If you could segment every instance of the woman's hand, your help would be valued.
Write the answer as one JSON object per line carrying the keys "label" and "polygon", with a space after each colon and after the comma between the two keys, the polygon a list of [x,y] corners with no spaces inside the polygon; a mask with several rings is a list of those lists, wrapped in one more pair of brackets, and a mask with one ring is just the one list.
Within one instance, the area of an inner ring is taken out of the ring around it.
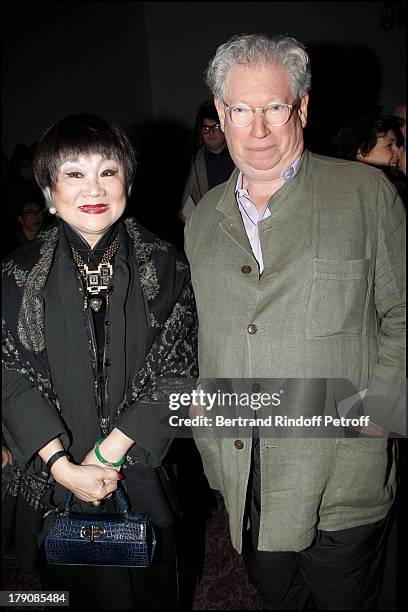
{"label": "woman's hand", "polygon": [[113,468],[107,468],[89,464],[80,466],[70,463],[67,457],[62,457],[51,467],[51,472],[56,481],[66,488],[72,491],[76,497],[86,502],[90,502],[108,497],[117,489],[117,482],[122,476]]}
{"label": "woman's hand", "polygon": [[[70,490],[81,500],[90,502],[108,497],[117,489],[117,482],[124,477],[119,472],[119,468],[107,468],[96,457],[94,449],[88,452],[81,466],[71,463],[65,455],[61,457],[51,466],[51,472],[56,481],[66,488]],[[108,461],[115,463],[123,457],[134,441],[115,428],[100,446],[101,455]],[[55,438],[45,445],[38,453],[46,464],[54,453],[63,450],[60,438]]]}
{"label": "woman's hand", "polygon": [[110,462],[115,463],[119,461],[126,456],[127,452],[135,442],[115,427],[110,434],[102,441],[99,447],[99,451],[104,459]]}
{"label": "woman's hand", "polygon": [[[99,446],[100,453],[103,458],[110,463],[117,463],[125,456],[128,450],[134,443],[134,441],[119,430],[115,428],[101,443]],[[101,467],[103,465],[96,455],[94,448],[92,448],[87,454],[82,463],[83,466],[92,465]],[[120,472],[121,466],[110,468]],[[119,480],[125,477],[121,474],[119,474]],[[108,485],[111,484],[109,480],[104,481]]]}
{"label": "woman's hand", "polygon": [[[119,430],[115,428],[99,445],[99,451],[102,457],[109,463],[117,463],[124,457],[129,449],[134,443],[134,441]],[[103,466],[103,465],[96,455],[94,448],[88,452],[81,465],[90,465]],[[114,469],[120,470],[120,467]]]}
{"label": "woman's hand", "polygon": [[[94,448],[92,448],[87,454],[81,464],[81,465],[86,466],[91,466],[91,465],[104,468],[103,462],[102,464],[97,457],[95,453]],[[120,472],[121,468],[121,466],[117,466],[119,467],[113,467],[108,469],[112,469],[118,472]]]}

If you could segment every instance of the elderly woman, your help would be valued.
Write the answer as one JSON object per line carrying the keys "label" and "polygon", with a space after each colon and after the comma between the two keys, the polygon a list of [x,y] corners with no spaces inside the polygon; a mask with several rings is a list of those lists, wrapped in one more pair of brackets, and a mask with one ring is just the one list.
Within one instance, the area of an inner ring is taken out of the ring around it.
{"label": "elderly woman", "polygon": [[[35,175],[56,222],[38,240],[18,250],[3,265],[3,432],[14,460],[13,477],[6,496],[6,530],[22,566],[32,570],[39,557],[43,589],[70,590],[71,608],[174,609],[177,605],[177,576],[170,490],[160,484],[168,480],[164,461],[170,442],[160,427],[168,408],[159,389],[196,375],[195,337],[196,317],[187,266],[173,248],[139,226],[134,219],[123,217],[136,166],[133,148],[124,133],[108,119],[88,113],[66,117],[49,128],[40,140],[34,163]],[[157,563],[150,568],[130,568],[51,566],[45,562],[42,548],[37,556],[37,538],[45,511],[64,503],[67,491],[74,492],[77,512],[96,512],[117,510],[112,494],[123,477],[133,511],[148,512],[158,531]]]}

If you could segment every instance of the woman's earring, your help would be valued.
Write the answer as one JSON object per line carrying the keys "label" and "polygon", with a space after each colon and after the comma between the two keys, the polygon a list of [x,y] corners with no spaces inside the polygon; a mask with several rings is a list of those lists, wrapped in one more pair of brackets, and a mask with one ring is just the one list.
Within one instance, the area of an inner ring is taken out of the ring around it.
{"label": "woman's earring", "polygon": [[49,213],[53,215],[56,214],[57,210],[56,207],[52,206],[50,208],[49,206],[49,210],[48,208]]}

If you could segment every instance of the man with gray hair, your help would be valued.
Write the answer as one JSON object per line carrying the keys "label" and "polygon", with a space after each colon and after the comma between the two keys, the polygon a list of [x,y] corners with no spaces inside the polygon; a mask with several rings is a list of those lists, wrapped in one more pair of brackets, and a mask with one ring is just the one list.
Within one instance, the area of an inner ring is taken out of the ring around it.
{"label": "man with gray hair", "polygon": [[207,192],[186,223],[186,251],[190,264],[199,317],[199,363],[201,380],[240,379],[327,381],[327,389],[333,389],[333,404],[341,415],[336,393],[337,380],[350,381],[358,393],[347,404],[344,415],[355,402],[371,417],[368,426],[359,433],[340,426],[332,437],[266,437],[261,427],[250,436],[201,438],[196,440],[211,487],[222,492],[229,516],[232,544],[243,554],[251,580],[263,597],[264,609],[304,609],[311,600],[317,609],[368,609],[376,606],[389,513],[395,496],[395,469],[390,432],[401,432],[400,407],[404,380],[404,272],[403,268],[404,210],[396,191],[382,172],[366,165],[316,155],[304,149],[303,131],[306,125],[311,74],[308,54],[301,43],[288,36],[266,37],[258,34],[235,36],[219,47],[207,70],[207,82],[212,91],[231,156],[237,167],[228,182]]}

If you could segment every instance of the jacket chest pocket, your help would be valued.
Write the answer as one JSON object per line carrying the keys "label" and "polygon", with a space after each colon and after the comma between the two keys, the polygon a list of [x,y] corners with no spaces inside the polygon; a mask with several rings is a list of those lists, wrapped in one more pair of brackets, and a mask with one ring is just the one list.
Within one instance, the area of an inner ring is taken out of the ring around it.
{"label": "jacket chest pocket", "polygon": [[342,334],[360,335],[364,333],[365,314],[368,303],[368,299],[370,259],[342,260],[314,259],[314,276],[307,316],[306,334],[308,339]]}

